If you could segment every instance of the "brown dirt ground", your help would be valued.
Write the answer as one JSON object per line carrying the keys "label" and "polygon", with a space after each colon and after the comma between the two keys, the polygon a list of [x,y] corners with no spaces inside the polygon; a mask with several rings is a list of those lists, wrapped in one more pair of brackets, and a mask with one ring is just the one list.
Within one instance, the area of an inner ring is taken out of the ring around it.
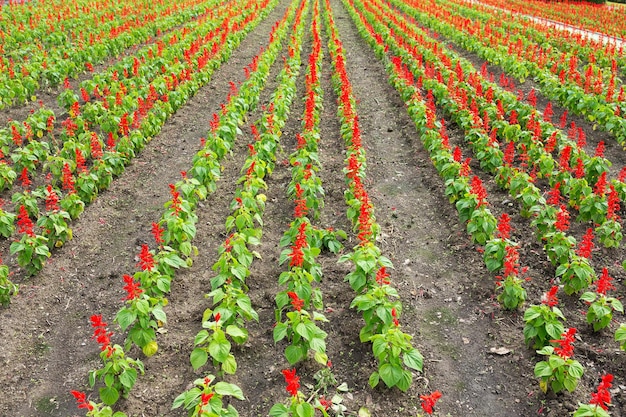
{"label": "brown dirt ground", "polygon": [[[339,0],[331,1],[340,36],[346,49],[348,69],[357,100],[364,144],[368,153],[367,184],[382,231],[378,244],[396,266],[391,276],[403,299],[402,325],[425,357],[424,373],[419,375],[407,393],[382,388],[370,389],[366,381],[376,366],[370,346],[359,343],[360,315],[349,307],[354,294],[343,278],[350,269],[331,254],[320,257],[324,271],[323,291],[327,310],[328,353],[339,381],[347,383],[350,390],[343,398],[351,417],[365,406],[376,416],[415,416],[420,408],[419,395],[438,389],[443,394],[436,411],[440,416],[566,416],[578,401],[587,401],[603,371],[616,373],[612,415],[624,415],[624,357],[612,340],[612,331],[592,335],[579,312],[584,308],[575,298],[563,300],[568,324],[582,329],[575,356],[587,369],[580,387],[572,394],[545,396],[540,392],[532,370],[539,358],[523,344],[521,313],[504,313],[494,299],[494,281],[445,196],[443,185],[420,142],[398,94],[387,84],[384,69],[361,39]],[[21,291],[8,308],[0,310],[0,416],[80,416],[69,390],[89,391],[86,374],[99,364],[98,347],[90,338],[89,316],[101,313],[109,323],[123,303],[122,274],[134,272],[140,245],[151,242],[150,224],[159,219],[163,203],[169,199],[168,184],[177,181],[180,171],[188,169],[201,137],[208,131],[211,116],[228,95],[228,82],[243,79],[243,68],[266,42],[270,28],[283,13],[286,0],[251,34],[208,84],[173,117],[119,178],[74,222],[74,239],[56,252],[41,274],[21,284]],[[194,372],[188,360],[204,309],[211,305],[205,298],[218,248],[224,237],[224,222],[251,136],[245,127],[232,156],[225,163],[219,189],[199,207],[196,241],[200,253],[191,269],[176,275],[169,299],[167,333],[159,336],[160,353],[148,359],[135,349],[129,355],[144,359],[147,374],[140,376],[128,400],[120,402],[119,409],[133,416],[183,416],[183,412],[169,410],[173,399],[210,368]],[[250,341],[234,351],[240,369],[227,379],[243,388],[247,401],[232,401],[243,417],[267,415],[271,405],[286,398],[281,370],[288,367],[280,346],[273,346],[274,296],[280,271],[278,242],[291,219],[293,206],[284,193],[291,176],[287,167],[279,164],[268,182],[263,242],[259,249],[263,259],[254,263],[249,283],[251,300],[261,319],[249,325]],[[324,44],[323,76],[324,100],[320,154],[326,199],[319,226],[350,231],[343,200],[343,146],[336,117],[335,97],[330,86],[330,61]],[[537,303],[554,273],[526,221],[518,216],[515,205],[501,204],[509,198],[491,185],[489,191],[494,213],[509,212],[514,218],[515,238],[522,243],[522,262],[530,267],[529,302]],[[284,131],[282,161],[293,151],[303,109],[301,100],[296,101]],[[620,284],[625,276],[614,263],[624,258],[624,250],[597,250],[594,254],[595,266],[608,266]],[[304,383],[311,383],[317,365],[307,362],[296,367]],[[583,121],[576,120],[586,130],[591,147],[606,136]],[[621,167],[625,159],[620,148],[608,147],[606,155]],[[261,101],[266,104],[276,83],[270,80]],[[448,125],[453,141],[461,143],[463,133]],[[495,356],[491,348],[506,348],[510,353]],[[355,236],[349,232],[346,248],[355,244]],[[247,120],[251,124],[261,113],[256,110]],[[303,65],[298,94],[303,94]],[[479,69],[481,61],[469,56]],[[621,284],[617,296],[625,295]]]}

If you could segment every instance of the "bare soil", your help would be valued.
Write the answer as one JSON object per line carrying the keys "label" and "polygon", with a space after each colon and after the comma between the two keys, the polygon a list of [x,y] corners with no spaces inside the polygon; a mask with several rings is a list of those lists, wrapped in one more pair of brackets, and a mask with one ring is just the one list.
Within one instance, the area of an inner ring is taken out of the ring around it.
{"label": "bare soil", "polygon": [[[401,323],[424,356],[425,366],[408,392],[368,387],[368,377],[376,368],[370,345],[359,342],[360,314],[348,306],[355,295],[344,279],[350,267],[337,263],[338,255],[322,254],[324,277],[322,288],[327,309],[328,353],[340,383],[346,382],[350,392],[343,394],[348,416],[355,416],[362,406],[370,410],[372,416],[416,416],[420,410],[420,395],[439,389],[444,395],[436,407],[438,416],[567,416],[579,401],[587,402],[604,371],[616,374],[612,416],[624,415],[626,381],[624,356],[611,336],[617,325],[595,335],[584,322],[583,305],[574,298],[563,300],[568,325],[581,329],[574,356],[587,368],[581,384],[573,394],[543,395],[533,374],[534,363],[542,359],[524,345],[522,312],[504,312],[494,298],[494,281],[444,193],[443,183],[434,169],[398,94],[387,83],[385,70],[359,35],[339,0],[331,1],[340,36],[346,50],[348,70],[353,85],[367,158],[367,185],[382,232],[378,244],[395,265],[391,281],[398,288],[404,308]],[[244,41],[208,84],[167,122],[161,133],[151,141],[119,178],[91,204],[73,225],[74,239],[55,252],[43,271],[33,278],[21,281],[20,293],[8,308],[0,310],[0,416],[82,416],[69,390],[89,391],[87,373],[99,365],[99,347],[91,340],[90,315],[99,313],[111,324],[124,298],[122,275],[135,272],[140,245],[153,242],[149,225],[160,218],[164,203],[170,198],[168,185],[180,179],[180,171],[187,170],[213,115],[226,100],[230,81],[241,82],[244,68],[267,41],[270,28],[283,14],[288,2],[284,0]],[[159,353],[148,359],[135,349],[129,355],[143,359],[146,369],[128,398],[117,405],[130,416],[181,416],[182,410],[170,410],[173,399],[211,369],[194,372],[188,360],[204,309],[212,305],[204,296],[209,290],[218,247],[225,237],[224,223],[251,137],[245,125],[232,156],[226,160],[219,188],[199,207],[196,244],[200,251],[192,268],[176,275],[167,307],[167,333],[159,335]],[[240,370],[225,379],[241,386],[247,400],[231,402],[243,417],[267,415],[271,405],[287,398],[281,371],[289,366],[282,353],[284,346],[273,344],[274,296],[278,290],[280,239],[292,219],[293,207],[285,194],[290,175],[287,164],[279,164],[269,179],[261,255],[251,268],[250,295],[260,322],[250,324],[250,342],[234,351]],[[318,225],[348,231],[347,249],[357,243],[345,214],[343,166],[344,149],[336,116],[336,99],[330,84],[331,64],[325,46],[322,76],[324,103],[320,155],[326,202]],[[516,240],[522,243],[522,264],[529,266],[528,303],[538,304],[542,293],[550,288],[554,273],[526,220],[521,218],[507,197],[490,184],[489,191],[494,213],[508,212],[512,216]],[[617,296],[624,296],[623,273],[619,267],[625,251],[599,249],[594,252],[595,266],[607,266],[618,282]],[[301,130],[302,99],[296,100],[282,137],[281,162],[295,149],[295,135]],[[313,362],[296,366],[305,390],[318,368]],[[612,138],[577,119],[586,132],[590,146]],[[622,166],[625,160],[620,147],[609,145],[606,156]],[[261,98],[266,104],[275,85],[276,67]],[[452,141],[462,143],[462,132],[448,122]],[[299,81],[298,97],[304,94],[304,66]],[[112,325],[115,342],[122,343],[123,335]],[[260,116],[260,109],[247,118],[250,124]],[[555,120],[563,110],[555,107]],[[480,59],[470,57],[479,69]],[[530,91],[531,83],[520,87]]]}

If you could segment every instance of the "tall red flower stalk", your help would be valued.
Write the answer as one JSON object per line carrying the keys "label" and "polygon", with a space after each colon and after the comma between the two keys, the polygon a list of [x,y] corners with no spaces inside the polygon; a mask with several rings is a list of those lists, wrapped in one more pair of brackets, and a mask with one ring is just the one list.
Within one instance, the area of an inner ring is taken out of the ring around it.
{"label": "tall red flower stalk", "polygon": [[599,406],[601,408],[606,411],[611,403],[611,395],[609,390],[612,386],[613,378],[614,378],[612,374],[606,374],[602,376],[600,384],[599,384],[596,392],[592,394],[592,399],[590,400],[590,404]]}
{"label": "tall red flower stalk", "polygon": [[46,189],[46,198],[45,203],[46,211],[51,212],[55,212],[59,210],[58,201],[59,203],[59,198],[56,192],[51,185],[48,185]]}
{"label": "tall red flower stalk", "polygon": [[125,301],[134,299],[138,297],[143,293],[143,289],[141,287],[141,282],[135,282],[132,276],[126,274],[122,277],[126,285],[122,288],[127,292],[127,296],[123,300]]}
{"label": "tall red flower stalk", "polygon": [[17,223],[19,227],[17,232],[26,234],[31,237],[35,237],[35,233],[33,231],[34,224],[30,218],[28,213],[24,205],[21,205],[19,209],[18,215],[18,219]]}
{"label": "tall red flower stalk", "polygon": [[159,245],[163,244],[164,242],[162,235],[164,231],[164,229],[160,227],[159,223],[153,222],[152,224],[151,231],[155,240],[155,242]]}
{"label": "tall red flower stalk", "polygon": [[436,403],[442,396],[441,392],[435,391],[428,395],[420,395],[421,405],[422,409],[429,415],[434,412],[434,408]]}
{"label": "tall red flower stalk", "polygon": [[541,299],[542,304],[548,305],[549,307],[553,307],[557,305],[558,303],[557,293],[559,288],[557,287],[559,286],[552,286],[550,290],[543,295],[542,300]]}
{"label": "tall red flower stalk", "polygon": [[88,402],[86,398],[86,394],[82,392],[72,390],[70,392],[74,397],[76,399],[78,406],[79,409],[88,409],[86,410],[91,411],[95,408]]}
{"label": "tall red flower stalk", "polygon": [[63,167],[62,172],[62,176],[63,190],[70,194],[76,193],[73,175],[69,165],[66,161]]}
{"label": "tall red flower stalk", "polygon": [[570,215],[565,205],[561,205],[556,215],[556,221],[555,226],[556,230],[563,232],[567,231],[569,229],[570,223],[569,224]]}
{"label": "tall red flower stalk", "polygon": [[556,340],[551,340],[551,342],[560,345],[554,348],[554,353],[562,358],[566,360],[570,358],[573,355],[574,347],[572,344],[575,340],[574,336],[576,332],[576,328],[570,328],[564,333],[562,333],[562,339]]}
{"label": "tall red flower stalk", "polygon": [[298,233],[293,246],[290,254],[288,255],[291,259],[290,263],[290,267],[302,267],[304,262],[304,257],[303,248],[306,248],[308,245],[306,237],[307,222],[302,222],[299,227]]}
{"label": "tall red flower stalk", "polygon": [[507,239],[511,236],[510,235],[512,229],[510,225],[510,217],[507,213],[503,213],[500,218],[498,222],[497,231],[498,229],[498,237],[502,239]]}
{"label": "tall red flower stalk", "polygon": [[154,270],[155,264],[153,256],[149,249],[148,244],[143,244],[139,256],[140,260],[138,264],[143,271],[150,270]]}
{"label": "tall red flower stalk", "polygon": [[113,350],[110,338],[113,334],[113,332],[108,332],[106,328],[108,324],[102,321],[102,315],[92,315],[90,319],[91,325],[94,329],[92,339],[95,339],[100,346],[102,351],[107,351],[107,357],[111,356]]}
{"label": "tall red flower stalk", "polygon": [[487,196],[487,193],[482,183],[482,182],[478,176],[474,176],[471,181],[471,190],[470,192],[476,196],[478,203],[476,207],[477,208],[487,204],[486,200]]}
{"label": "tall red flower stalk", "polygon": [[291,370],[286,369],[281,372],[285,378],[286,384],[287,384],[286,388],[287,392],[289,392],[292,397],[298,397],[298,391],[300,387],[299,381],[299,377],[296,376],[296,372],[295,368]]}
{"label": "tall red flower stalk", "polygon": [[608,270],[605,266],[599,279],[595,282],[596,288],[596,292],[602,295],[606,295],[609,290],[615,289],[615,286],[612,284],[613,278],[608,275]]}
{"label": "tall red flower stalk", "polygon": [[594,243],[593,241],[594,237],[592,228],[588,228],[587,232],[583,237],[578,247],[577,251],[577,255],[585,258],[590,259],[592,255],[592,251],[594,247]]}

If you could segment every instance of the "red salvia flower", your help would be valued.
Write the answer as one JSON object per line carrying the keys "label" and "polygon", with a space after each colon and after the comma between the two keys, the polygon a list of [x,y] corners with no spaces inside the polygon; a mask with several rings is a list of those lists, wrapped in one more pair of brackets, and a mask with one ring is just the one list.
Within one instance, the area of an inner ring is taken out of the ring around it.
{"label": "red salvia flower", "polygon": [[553,286],[550,290],[543,295],[542,300],[541,299],[542,304],[548,305],[549,307],[553,307],[557,305],[558,303],[558,297],[557,299],[558,286]]}
{"label": "red salvia flower", "polygon": [[559,161],[559,165],[560,165],[562,170],[564,171],[568,171],[570,170],[570,166],[569,162],[571,155],[572,148],[569,145],[562,149],[562,150]]}
{"label": "red salvia flower", "polygon": [[304,301],[298,297],[298,295],[294,292],[288,292],[287,295],[291,298],[291,302],[293,309],[300,312],[304,304]]}
{"label": "red salvia flower", "polygon": [[202,406],[207,405],[212,397],[214,396],[214,393],[212,392],[210,393],[202,393],[201,396],[201,402]]}
{"label": "red salvia flower", "polygon": [[123,288],[127,293],[127,296],[123,299],[124,301],[129,300],[133,300],[139,296],[143,293],[143,289],[141,289],[141,282],[135,282],[132,276],[125,274],[123,277],[123,279],[126,284]]}
{"label": "red salvia flower", "polygon": [[459,146],[455,146],[455,147],[453,151],[453,158],[455,162],[461,163],[462,159],[462,152]]}
{"label": "red salvia flower", "polygon": [[613,279],[608,274],[608,270],[605,266],[602,271],[600,278],[596,281],[595,286],[596,284],[596,290],[598,294],[606,295],[609,290],[616,289],[612,283]]}
{"label": "red salvia flower", "polygon": [[543,113],[543,117],[544,121],[549,122],[553,121],[552,120],[553,112],[552,102],[548,102],[545,108]]}
{"label": "red salvia flower", "polygon": [[399,326],[399,323],[398,316],[396,308],[392,308],[391,312],[393,324],[397,327]]}
{"label": "red salvia flower", "polygon": [[91,324],[94,329],[92,339],[95,339],[97,343],[101,345],[101,351],[108,350],[107,356],[111,355],[113,350],[111,346],[110,338],[113,334],[113,332],[107,332],[106,327],[108,324],[102,321],[102,315],[91,315],[90,320]]}
{"label": "red salvia flower", "polygon": [[299,379],[298,375],[297,377],[295,368],[291,370],[283,370],[282,373],[284,376],[287,384],[286,389],[293,397],[297,397],[298,393],[298,389],[300,388]]}
{"label": "red salvia flower", "polygon": [[93,159],[99,159],[103,156],[103,152],[102,145],[99,139],[97,134],[93,131],[90,138],[90,141],[91,155]]}
{"label": "red salvia flower", "polygon": [[487,197],[487,192],[483,186],[482,182],[478,176],[474,176],[471,181],[471,190],[470,192],[476,196],[478,202],[476,208],[478,208],[484,205],[487,205],[486,199]]}
{"label": "red salvia flower", "polygon": [[436,391],[428,395],[420,395],[421,405],[422,409],[428,414],[432,414],[434,411],[434,407],[437,401],[441,398],[442,394],[438,391]]}
{"label": "red salvia flower", "polygon": [[155,266],[154,259],[152,254],[149,249],[148,245],[142,244],[141,251],[139,255],[140,260],[138,264],[143,271],[149,270],[153,270]]}
{"label": "red salvia flower", "polygon": [[152,225],[151,231],[157,244],[160,245],[164,243],[162,236],[163,231],[164,233],[164,229],[160,227],[159,223],[153,222]]}
{"label": "red salvia flower", "polygon": [[620,208],[620,200],[619,193],[615,189],[614,184],[610,184],[610,189],[607,200],[608,205],[607,210],[607,219],[612,220],[618,221],[620,217],[617,213],[619,212]]}
{"label": "red salvia flower", "polygon": [[497,231],[498,229],[498,237],[502,239],[507,239],[511,236],[510,235],[512,229],[510,225],[510,217],[507,213],[503,213],[500,218],[498,222]]}
{"label": "red salvia flower", "polygon": [[607,183],[606,176],[607,172],[603,172],[599,177],[594,187],[594,193],[599,196],[604,196],[606,192],[606,187]]}
{"label": "red salvia flower", "polygon": [[389,277],[390,275],[386,272],[386,268],[385,267],[381,267],[377,272],[376,277],[376,282],[380,285],[389,285],[390,283]]}
{"label": "red salvia flower", "polygon": [[554,131],[550,136],[546,142],[545,147],[546,152],[550,153],[553,152],[556,147],[557,143],[557,131]]}
{"label": "red salvia flower", "polygon": [[608,406],[611,402],[611,395],[609,390],[612,386],[613,376],[612,374],[606,374],[602,377],[596,393],[592,393],[592,398],[589,403],[600,407],[604,410],[608,410]]}
{"label": "red salvia flower", "polygon": [[28,190],[32,183],[30,179],[29,178],[28,168],[24,167],[19,178],[23,188],[26,190]]}
{"label": "red salvia flower", "polygon": [[581,158],[577,158],[576,164],[575,175],[574,173],[575,177],[576,178],[580,179],[585,177],[585,168],[584,163]]}
{"label": "red salvia flower", "polygon": [[35,237],[35,233],[33,231],[34,224],[30,218],[28,213],[24,205],[21,205],[19,210],[17,223],[19,227],[18,232],[26,234],[31,237]]}
{"label": "red salvia flower", "polygon": [[78,408],[81,409],[88,409],[86,410],[91,411],[95,408],[86,400],[86,394],[82,392],[72,390],[70,392],[74,397],[76,400],[78,404]]}
{"label": "red salvia flower", "polygon": [[55,212],[59,210],[58,201],[59,203],[59,198],[57,194],[51,185],[48,185],[46,191],[46,198],[45,202],[46,210],[50,212]]}
{"label": "red salvia flower", "polygon": [[85,173],[87,172],[86,161],[80,149],[76,148],[75,150],[76,160],[76,168],[78,172]]}
{"label": "red salvia flower", "polygon": [[569,224],[570,215],[567,209],[564,205],[561,205],[559,210],[556,215],[556,219],[555,228],[560,231],[564,232],[569,229],[570,223]]}
{"label": "red salvia flower", "polygon": [[588,259],[591,258],[594,245],[593,238],[594,240],[593,229],[589,227],[587,231],[583,237],[581,242],[579,245],[577,252],[578,256],[580,256]]}
{"label": "red salvia flower", "polygon": [[180,193],[176,190],[176,186],[172,184],[169,184],[170,189],[170,193],[172,197],[171,204],[172,209],[176,216],[182,210],[181,205]]}
{"label": "red salvia flower", "polygon": [[562,358],[566,360],[570,358],[573,354],[574,348],[572,344],[575,340],[574,336],[576,332],[576,328],[569,328],[566,333],[562,333],[562,339],[556,340],[551,340],[550,342],[560,345],[554,348],[554,353]]}
{"label": "red salvia flower", "polygon": [[68,194],[72,194],[76,192],[75,187],[74,180],[72,172],[68,163],[66,162],[63,167],[62,172],[62,176],[63,190],[67,192]]}
{"label": "red salvia flower", "polygon": [[605,144],[604,141],[600,141],[597,146],[595,151],[595,155],[594,156],[602,158],[603,157],[604,157],[605,148]]}
{"label": "red salvia flower", "polygon": [[561,184],[560,182],[557,182],[552,189],[548,192],[548,196],[547,203],[555,206],[559,206],[561,202],[561,198],[562,198],[560,190]]}
{"label": "red salvia flower", "polygon": [[507,165],[512,165],[514,161],[515,155],[515,146],[514,142],[510,141],[507,145],[504,152],[503,162]]}
{"label": "red salvia flower", "polygon": [[512,245],[508,245],[505,247],[504,270],[504,277],[515,276],[519,275],[519,254],[516,247]]}

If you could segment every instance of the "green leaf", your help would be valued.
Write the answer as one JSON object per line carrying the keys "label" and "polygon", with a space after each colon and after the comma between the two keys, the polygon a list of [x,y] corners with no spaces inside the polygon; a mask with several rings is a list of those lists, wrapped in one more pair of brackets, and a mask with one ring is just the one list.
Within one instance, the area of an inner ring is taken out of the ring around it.
{"label": "green leaf", "polygon": [[548,377],[552,375],[552,369],[547,362],[543,361],[536,363],[534,370],[534,375],[537,377]]}
{"label": "green leaf", "polygon": [[206,351],[203,349],[197,348],[192,351],[192,352],[190,356],[190,360],[191,364],[194,369],[195,370],[197,370],[201,367],[206,363],[208,359],[208,355]]}
{"label": "green leaf", "polygon": [[118,323],[124,332],[136,319],[138,315],[133,311],[126,308],[122,308],[117,314],[115,319]]}
{"label": "green leaf", "polygon": [[393,365],[389,363],[386,363],[379,367],[379,371],[380,377],[383,381],[388,387],[392,387],[396,385],[402,377],[402,372],[403,372],[402,368]]}
{"label": "green leaf", "polygon": [[380,378],[378,372],[373,372],[370,376],[368,382],[371,387],[374,388],[378,385]]}
{"label": "green leaf", "polygon": [[291,417],[289,410],[284,404],[274,404],[270,410],[269,412],[269,416],[272,417]]}
{"label": "green leaf", "polygon": [[415,370],[422,371],[423,367],[423,358],[420,352],[416,349],[412,349],[412,350],[408,352],[403,355],[403,361],[406,366]]}
{"label": "green leaf", "polygon": [[229,354],[222,364],[222,370],[226,373],[231,375],[236,373],[237,367],[237,363],[234,356],[231,354]]}
{"label": "green leaf", "polygon": [[107,405],[113,405],[117,402],[119,398],[119,394],[118,390],[113,387],[102,387],[99,391],[100,397],[103,402]]}
{"label": "green leaf", "polygon": [[133,387],[136,381],[137,377],[137,372],[135,369],[129,368],[124,371],[120,376],[120,380],[121,384],[129,390]]}
{"label": "green leaf", "polygon": [[281,340],[286,337],[288,328],[287,324],[281,322],[281,323],[276,324],[276,325],[273,330],[273,336],[274,342],[277,342]]}
{"label": "green leaf", "polygon": [[289,345],[285,350],[285,356],[289,363],[292,365],[300,361],[305,357],[306,353],[303,354],[303,349],[299,346]]}
{"label": "green leaf", "polygon": [[218,394],[231,396],[240,400],[245,400],[243,392],[237,385],[221,381],[216,383],[214,387],[214,391]]}
{"label": "green leaf", "polygon": [[230,342],[224,338],[225,339],[219,340],[214,340],[210,342],[208,349],[211,356],[217,361],[221,363],[225,361],[228,356],[230,352],[231,346]]}

